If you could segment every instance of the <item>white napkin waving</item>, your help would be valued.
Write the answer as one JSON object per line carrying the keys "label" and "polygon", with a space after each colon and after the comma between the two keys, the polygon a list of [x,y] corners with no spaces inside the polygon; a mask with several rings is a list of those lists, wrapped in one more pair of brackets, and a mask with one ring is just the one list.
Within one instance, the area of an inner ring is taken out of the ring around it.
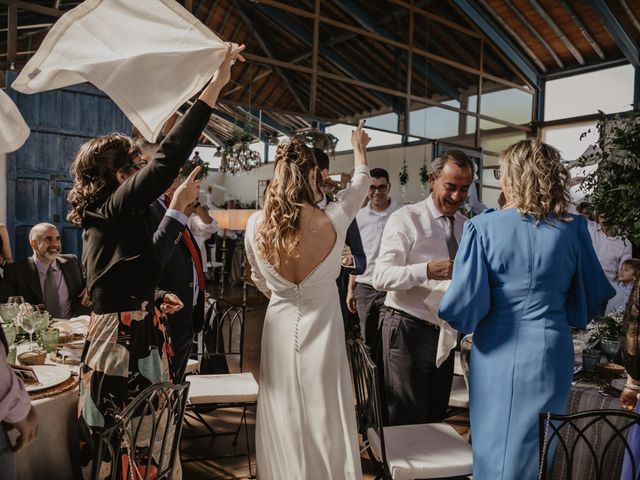
{"label": "white napkin waving", "polygon": [[120,108],[148,141],[155,141],[165,122],[184,102],[204,87],[224,60],[227,45],[175,0],[87,0],[60,18],[54,25],[36,53],[23,69],[12,85],[15,90],[29,94],[60,88],[88,81],[106,93]]}
{"label": "white napkin waving", "polygon": [[436,355],[436,367],[439,367],[449,356],[452,349],[456,346],[457,340],[457,330],[452,327],[445,321],[438,317],[438,309],[440,301],[447,289],[451,281],[449,280],[438,281],[434,280],[428,280],[428,287],[431,291],[424,300],[424,304],[434,316],[436,320],[436,324],[440,327],[440,331]]}
{"label": "white napkin waving", "polygon": [[11,99],[3,90],[0,90],[0,154],[12,152],[19,149],[26,141],[30,133],[29,128],[14,102]]}

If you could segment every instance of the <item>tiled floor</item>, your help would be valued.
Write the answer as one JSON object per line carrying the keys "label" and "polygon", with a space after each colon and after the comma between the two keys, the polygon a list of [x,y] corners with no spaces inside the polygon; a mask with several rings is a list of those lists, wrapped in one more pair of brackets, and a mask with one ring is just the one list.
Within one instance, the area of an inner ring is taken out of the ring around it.
{"label": "tiled floor", "polygon": [[[206,479],[236,479],[249,477],[246,456],[230,456],[203,461],[192,462],[188,459],[194,455],[205,457],[246,454],[245,434],[242,430],[236,448],[232,444],[233,436],[221,436],[214,438],[182,438],[182,460],[183,478],[187,480]],[[252,372],[258,380],[259,377],[260,343],[263,319],[266,303],[258,304],[256,294],[252,293],[249,298],[250,309],[246,317],[244,371]],[[220,410],[204,414],[217,432],[231,432],[237,427],[242,411],[236,410]],[[374,466],[365,453],[362,455],[364,480],[373,480],[376,475]],[[468,417],[465,414],[452,418],[454,426],[461,434],[466,435],[468,431]],[[197,422],[188,419],[183,432],[184,437],[205,431]],[[254,449],[255,412],[253,409],[248,413],[249,439],[252,453]],[[230,289],[224,297],[240,300],[241,295],[239,289]],[[255,475],[255,455],[252,454],[252,470]]]}

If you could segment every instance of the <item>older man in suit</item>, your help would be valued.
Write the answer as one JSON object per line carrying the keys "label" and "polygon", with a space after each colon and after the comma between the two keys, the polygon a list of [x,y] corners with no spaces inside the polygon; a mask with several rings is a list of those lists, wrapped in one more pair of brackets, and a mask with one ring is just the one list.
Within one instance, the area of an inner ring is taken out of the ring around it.
{"label": "older man in suit", "polygon": [[4,278],[0,283],[0,302],[6,302],[9,296],[23,296],[26,302],[36,305],[44,304],[46,310],[55,318],[69,319],[74,316],[89,313],[90,302],[85,286],[85,280],[83,270],[79,259],[74,255],[60,253],[61,249],[60,235],[55,225],[47,223],[39,223],[30,229],[29,242],[33,252],[33,256],[5,267]]}

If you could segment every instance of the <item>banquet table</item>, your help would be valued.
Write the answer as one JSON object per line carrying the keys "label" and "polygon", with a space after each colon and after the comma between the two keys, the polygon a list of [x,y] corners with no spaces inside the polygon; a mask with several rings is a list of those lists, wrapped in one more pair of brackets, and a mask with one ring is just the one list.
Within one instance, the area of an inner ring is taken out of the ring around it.
{"label": "banquet table", "polygon": [[[69,480],[77,478],[73,467],[80,464],[78,459],[73,457],[78,450],[78,424],[77,417],[78,395],[78,367],[57,364],[47,359],[46,365],[54,365],[61,369],[70,369],[73,374],[67,381],[49,389],[29,393],[38,418],[38,433],[36,439],[26,448],[16,454],[18,479],[23,480],[35,480],[39,479],[56,480]],[[18,347],[18,354],[26,350],[29,345],[23,344]],[[10,436],[15,436],[15,432],[9,432]]]}

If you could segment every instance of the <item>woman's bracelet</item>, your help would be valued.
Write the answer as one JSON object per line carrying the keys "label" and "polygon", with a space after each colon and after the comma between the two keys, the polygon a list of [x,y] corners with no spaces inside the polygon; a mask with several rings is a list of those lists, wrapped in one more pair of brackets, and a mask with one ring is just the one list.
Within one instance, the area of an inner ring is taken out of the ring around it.
{"label": "woman's bracelet", "polygon": [[628,389],[636,391],[640,391],[640,385],[633,384],[629,383],[626,383],[625,385],[625,389]]}

